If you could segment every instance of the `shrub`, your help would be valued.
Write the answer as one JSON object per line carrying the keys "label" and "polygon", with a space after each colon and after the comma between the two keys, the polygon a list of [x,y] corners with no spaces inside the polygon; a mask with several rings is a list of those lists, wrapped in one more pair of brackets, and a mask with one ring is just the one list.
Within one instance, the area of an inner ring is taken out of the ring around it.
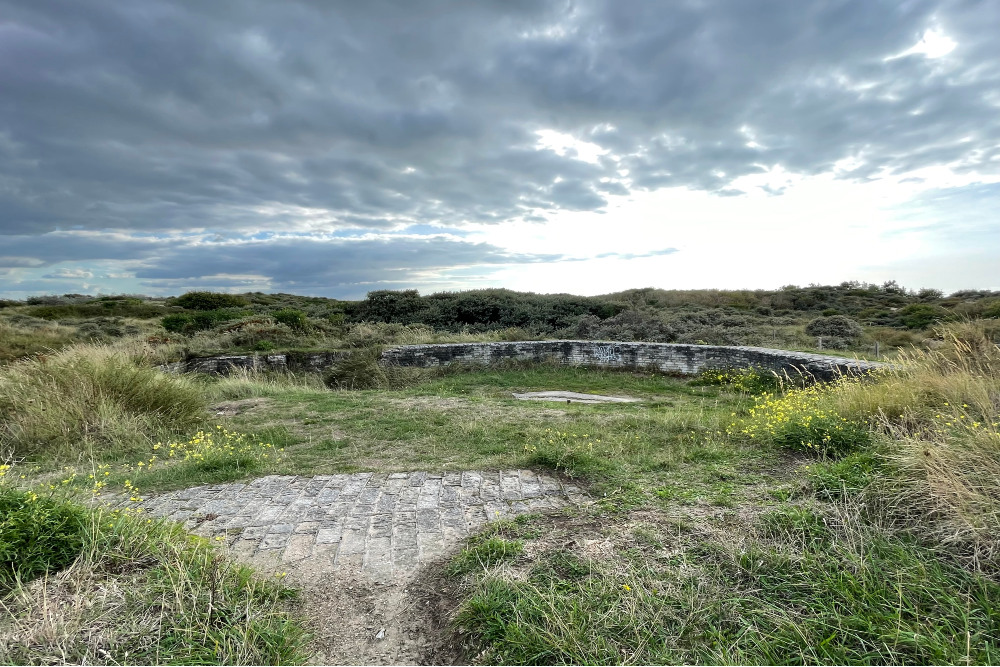
{"label": "shrub", "polygon": [[180,333],[187,331],[192,321],[191,314],[176,313],[164,317],[161,321],[162,326],[169,332]]}
{"label": "shrub", "polygon": [[242,296],[204,291],[195,291],[187,293],[173,300],[173,305],[193,310],[199,310],[206,311],[243,306],[247,303]]}
{"label": "shrub", "polygon": [[940,306],[922,303],[909,305],[899,310],[899,317],[902,324],[908,328],[913,329],[925,328],[930,325],[939,322],[945,322],[952,319],[952,314],[946,309]]}
{"label": "shrub", "polygon": [[248,316],[248,311],[230,310],[203,310],[193,313],[186,313],[172,314],[162,318],[161,323],[167,331],[178,333],[192,333],[210,329],[222,323]]}
{"label": "shrub", "polygon": [[986,318],[1000,318],[1000,299],[989,303],[984,309],[981,314],[981,317]]}
{"label": "shrub", "polygon": [[785,385],[786,378],[783,378],[772,371],[764,372],[755,368],[745,369],[717,369],[701,371],[697,377],[690,381],[691,386],[724,386],[743,393],[754,395],[777,391]]}
{"label": "shrub", "polygon": [[836,391],[839,384],[857,381],[849,378],[830,385],[817,385],[789,391],[783,395],[765,394],[758,397],[746,420],[729,425],[727,432],[731,435],[744,436],[793,450],[808,452],[818,456],[842,456],[871,443],[872,434],[864,422],[844,417],[829,405],[828,394]]}
{"label": "shrub", "polygon": [[806,331],[809,335],[846,339],[850,340],[859,338],[863,333],[863,328],[858,322],[844,315],[831,315],[814,319],[807,324]]}
{"label": "shrub", "polygon": [[305,330],[307,327],[307,319],[306,314],[299,310],[287,308],[272,313],[271,316],[274,320],[291,328],[297,330]]}
{"label": "shrub", "polygon": [[591,340],[669,342],[676,340],[674,330],[655,314],[636,310],[628,310],[603,320],[592,314],[582,316],[570,331],[572,336],[576,338]]}

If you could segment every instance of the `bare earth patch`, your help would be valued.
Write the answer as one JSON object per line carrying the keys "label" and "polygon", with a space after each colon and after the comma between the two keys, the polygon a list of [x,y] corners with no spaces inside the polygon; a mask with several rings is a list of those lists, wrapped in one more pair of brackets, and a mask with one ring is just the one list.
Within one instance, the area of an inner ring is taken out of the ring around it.
{"label": "bare earth patch", "polygon": [[209,409],[215,416],[222,416],[231,417],[265,405],[271,402],[271,399],[258,397],[252,398],[222,402],[210,407]]}

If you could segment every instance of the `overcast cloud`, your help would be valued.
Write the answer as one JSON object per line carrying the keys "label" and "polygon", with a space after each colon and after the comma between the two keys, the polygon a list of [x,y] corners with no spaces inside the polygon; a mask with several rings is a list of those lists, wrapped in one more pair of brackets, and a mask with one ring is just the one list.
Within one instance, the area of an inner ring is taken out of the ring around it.
{"label": "overcast cloud", "polygon": [[[591,293],[628,287],[771,287],[796,282],[907,278],[909,286],[1000,288],[996,267],[965,260],[1000,248],[997,214],[1000,162],[1000,3],[990,1],[692,0],[685,2],[436,2],[0,0],[0,294],[76,291],[175,293],[191,288],[280,290],[349,298],[381,287],[451,289],[494,285]],[[798,247],[810,253],[828,237],[856,233],[860,221],[873,256],[789,264],[784,278],[754,272],[762,254]],[[734,234],[746,240],[722,267],[700,261]],[[584,280],[589,260],[615,263],[616,282]],[[769,221],[782,216],[798,220],[775,229]],[[531,284],[509,283],[516,272]]]}

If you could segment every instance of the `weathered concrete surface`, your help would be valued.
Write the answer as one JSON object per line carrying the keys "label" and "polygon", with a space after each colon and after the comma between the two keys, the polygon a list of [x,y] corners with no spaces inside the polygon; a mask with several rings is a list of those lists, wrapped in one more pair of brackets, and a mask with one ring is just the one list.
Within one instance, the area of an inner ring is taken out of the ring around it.
{"label": "weathered concrete surface", "polygon": [[816,354],[750,347],[631,342],[559,340],[492,343],[410,345],[387,349],[383,353],[381,362],[403,366],[433,367],[457,363],[485,365],[507,360],[535,362],[550,361],[571,365],[635,369],[653,369],[663,372],[694,376],[702,370],[751,367],[794,375],[802,373],[820,380],[831,380],[842,374],[869,372],[885,364]]}
{"label": "weathered concrete surface", "polygon": [[[382,353],[381,363],[403,366],[432,367],[453,364],[487,365],[508,360],[534,362],[551,361],[571,365],[645,370],[650,369],[684,375],[694,375],[706,369],[741,368],[753,367],[793,375],[802,373],[820,380],[831,380],[841,375],[869,372],[886,364],[847,358],[764,348],[657,343],[559,340],[518,342],[411,345],[388,348]],[[348,352],[326,352],[264,355],[228,355],[192,359],[162,366],[163,370],[171,372],[196,372],[227,374],[235,369],[283,371],[323,371],[345,356]]]}
{"label": "weathered concrete surface", "polygon": [[513,393],[514,398],[521,400],[532,400],[562,402],[570,402],[591,404],[606,403],[628,403],[641,402],[641,399],[630,397],[589,394],[566,391],[541,391],[539,392]]}
{"label": "weathered concrete surface", "polygon": [[491,521],[529,512],[557,509],[586,500],[585,492],[575,486],[528,470],[470,471],[437,474],[423,472],[401,473],[363,473],[304,477],[271,475],[245,483],[202,486],[144,499],[142,506],[150,514],[184,522],[192,532],[209,537],[226,536],[235,555],[252,561],[263,555],[288,564],[312,559],[311,567],[323,570],[349,569],[362,572],[373,580],[387,581],[406,577],[423,564],[443,555]]}

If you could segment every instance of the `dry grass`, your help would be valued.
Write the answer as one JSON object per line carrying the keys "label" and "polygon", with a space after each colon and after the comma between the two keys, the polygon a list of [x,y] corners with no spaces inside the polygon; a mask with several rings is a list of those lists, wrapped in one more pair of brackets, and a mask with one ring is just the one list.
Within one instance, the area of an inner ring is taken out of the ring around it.
{"label": "dry grass", "polygon": [[825,393],[827,404],[840,414],[869,424],[889,440],[886,457],[890,474],[878,479],[871,492],[899,525],[925,541],[943,545],[955,553],[971,559],[974,566],[996,571],[1000,566],[1000,350],[985,324],[975,322],[949,325],[940,331],[942,342],[930,350],[911,350],[900,355],[895,368],[879,374],[876,382],[846,382]]}
{"label": "dry grass", "polygon": [[102,458],[144,447],[164,434],[192,428],[204,417],[205,399],[198,385],[188,378],[162,374],[149,365],[149,349],[137,344],[115,346],[78,344],[48,355],[42,355],[0,367],[0,448],[10,449],[17,456],[96,456]]}
{"label": "dry grass", "polygon": [[30,324],[13,322],[8,318],[2,318],[0,322],[0,363],[8,362],[34,354],[41,353],[68,345],[76,338],[74,328],[40,320],[35,321]]}

